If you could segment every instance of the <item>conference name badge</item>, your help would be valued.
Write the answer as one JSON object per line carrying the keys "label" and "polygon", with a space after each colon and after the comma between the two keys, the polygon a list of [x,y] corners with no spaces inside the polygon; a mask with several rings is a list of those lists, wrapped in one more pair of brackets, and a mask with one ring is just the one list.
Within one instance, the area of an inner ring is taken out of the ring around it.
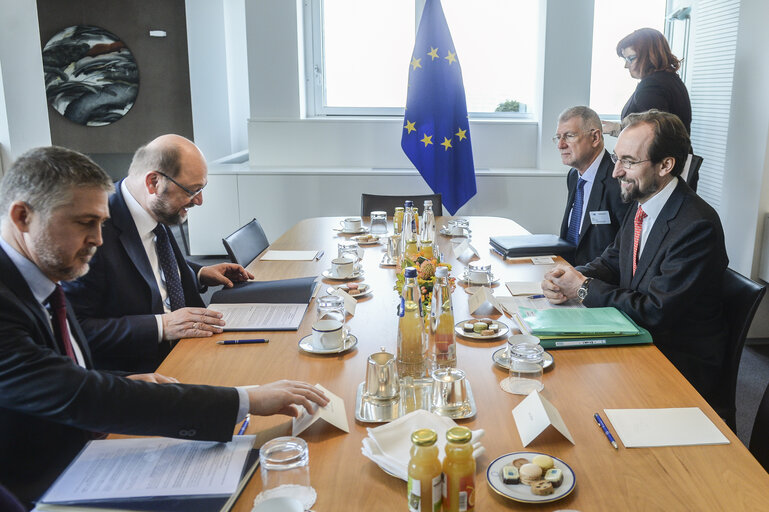
{"label": "conference name badge", "polygon": [[596,225],[607,224],[611,224],[610,216],[608,211],[590,211],[591,224]]}

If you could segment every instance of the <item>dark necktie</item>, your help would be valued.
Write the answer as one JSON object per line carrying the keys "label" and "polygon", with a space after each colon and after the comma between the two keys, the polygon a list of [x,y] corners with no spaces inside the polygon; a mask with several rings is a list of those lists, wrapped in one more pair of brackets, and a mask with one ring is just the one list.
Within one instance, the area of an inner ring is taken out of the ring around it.
{"label": "dark necktie", "polygon": [[634,232],[633,261],[633,275],[635,274],[637,266],[639,249],[640,241],[642,230],[643,220],[647,215],[642,209],[640,204],[634,218]]}
{"label": "dark necktie", "polygon": [[584,188],[586,181],[580,177],[578,181],[571,213],[567,234],[567,241],[576,246],[578,244],[584,197]]}
{"label": "dark necktie", "polygon": [[165,281],[167,293],[172,311],[185,307],[184,295],[177,262],[173,252],[166,227],[159,223],[153,231],[156,236],[156,247],[160,269],[162,270]]}
{"label": "dark necktie", "polygon": [[66,302],[64,293],[62,287],[57,283],[55,289],[48,300],[53,316],[53,321],[54,333],[61,350],[77,364],[77,360],[74,351],[67,324],[66,311]]}

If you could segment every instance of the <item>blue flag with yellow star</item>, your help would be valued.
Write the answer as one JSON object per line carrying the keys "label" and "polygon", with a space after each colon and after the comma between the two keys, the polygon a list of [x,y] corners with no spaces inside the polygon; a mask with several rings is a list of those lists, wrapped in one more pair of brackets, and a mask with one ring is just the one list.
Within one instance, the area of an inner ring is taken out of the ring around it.
{"label": "blue flag with yellow star", "polygon": [[452,215],[476,193],[475,175],[465,95],[461,70],[448,26],[439,0],[427,0],[421,18],[410,65],[407,102],[401,145],[406,155],[415,166],[434,193],[441,193],[443,205]]}

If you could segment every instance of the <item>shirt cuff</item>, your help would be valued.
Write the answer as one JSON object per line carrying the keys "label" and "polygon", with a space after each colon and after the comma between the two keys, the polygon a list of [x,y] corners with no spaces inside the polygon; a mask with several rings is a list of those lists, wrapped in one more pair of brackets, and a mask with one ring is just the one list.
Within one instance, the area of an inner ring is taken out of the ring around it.
{"label": "shirt cuff", "polygon": [[163,340],[163,335],[164,333],[163,328],[162,315],[155,315],[156,321],[157,321],[158,333],[158,343],[161,343]]}
{"label": "shirt cuff", "polygon": [[236,420],[236,424],[244,420],[250,409],[249,397],[248,396],[247,388],[257,386],[239,386],[235,388],[238,393],[239,397],[239,405],[238,414]]}

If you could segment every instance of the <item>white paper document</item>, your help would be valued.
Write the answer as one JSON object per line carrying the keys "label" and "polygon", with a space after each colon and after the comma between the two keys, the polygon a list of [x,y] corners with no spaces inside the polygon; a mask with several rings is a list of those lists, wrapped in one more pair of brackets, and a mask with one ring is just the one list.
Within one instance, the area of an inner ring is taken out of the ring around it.
{"label": "white paper document", "polygon": [[507,288],[513,296],[534,296],[542,294],[541,282],[506,282],[505,284]]}
{"label": "white paper document", "polygon": [[709,418],[697,407],[689,408],[631,409],[603,409],[625,447],[649,447],[701,445],[729,444],[729,441]]}
{"label": "white paper document", "polygon": [[269,250],[262,256],[261,261],[311,261],[315,259],[319,251],[315,250]]}
{"label": "white paper document", "polygon": [[236,491],[246,459],[253,446],[255,436],[234,436],[233,441],[226,443],[209,442],[162,438],[139,438],[91,441],[58,479],[41,501],[47,503],[59,503],[130,498],[206,495],[229,495]]}
{"label": "white paper document", "polygon": [[305,409],[301,409],[302,413],[298,418],[293,418],[292,425],[292,436],[297,436],[308,428],[317,421],[322,419],[327,422],[345,432],[349,433],[349,428],[343,399],[329,391],[320,384],[316,384],[316,387],[322,391],[329,399],[329,403],[324,407],[316,409],[314,413],[310,414]]}
{"label": "white paper document", "polygon": [[575,444],[573,438],[565,424],[560,414],[556,408],[536,391],[532,391],[527,397],[512,410],[512,414],[515,420],[522,444],[525,447],[546,429],[551,425],[567,439],[573,444]]}
{"label": "white paper document", "polygon": [[225,323],[223,331],[252,331],[275,330],[297,330],[301,323],[308,304],[269,304],[265,303],[249,304],[229,304],[215,303],[208,308],[222,313]]}
{"label": "white paper document", "polygon": [[554,256],[535,256],[530,258],[533,265],[550,265],[555,263]]}

